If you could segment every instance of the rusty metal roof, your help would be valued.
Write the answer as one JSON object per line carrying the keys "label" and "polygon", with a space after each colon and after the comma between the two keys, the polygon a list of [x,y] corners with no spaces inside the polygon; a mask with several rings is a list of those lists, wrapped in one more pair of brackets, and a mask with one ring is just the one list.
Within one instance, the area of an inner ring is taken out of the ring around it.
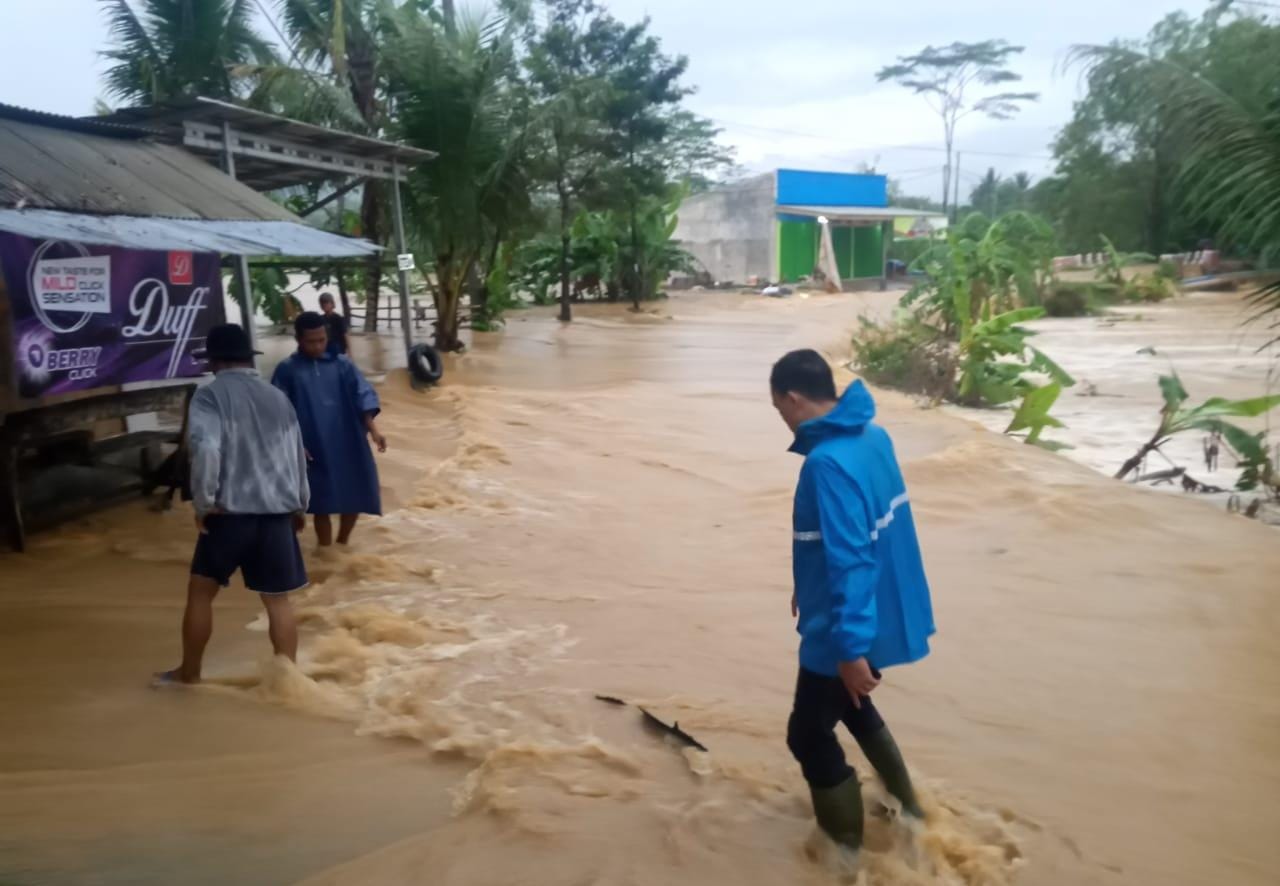
{"label": "rusty metal roof", "polygon": [[88,213],[202,219],[230,219],[298,222],[297,218],[274,202],[180,148],[155,143],[141,130],[42,114],[0,105],[0,206],[7,208],[35,208]]}
{"label": "rusty metal roof", "polygon": [[156,131],[94,118],[72,118],[0,104],[0,230],[31,236],[141,249],[182,249],[233,254],[343,257],[370,255],[380,250],[375,244],[310,228],[288,210],[184,149],[156,142]]}

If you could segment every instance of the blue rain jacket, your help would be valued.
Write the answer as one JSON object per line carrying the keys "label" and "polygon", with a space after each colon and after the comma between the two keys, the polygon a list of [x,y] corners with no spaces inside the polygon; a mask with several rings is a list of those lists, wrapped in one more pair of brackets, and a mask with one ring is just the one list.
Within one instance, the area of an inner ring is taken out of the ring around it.
{"label": "blue rain jacket", "polygon": [[311,493],[308,512],[314,514],[381,514],[380,490],[377,470],[364,425],[364,415],[380,413],[378,395],[348,357],[327,353],[315,361],[296,352],[276,367],[271,383],[284,392],[294,405],[308,457],[307,470]]}
{"label": "blue rain jacket", "polygon": [[793,569],[801,644],[799,654],[801,666],[821,675],[837,676],[839,662],[866,657],[873,667],[882,668],[916,661],[929,654],[928,639],[935,631],[928,586],[906,489],[888,433],[872,422],[875,412],[873,398],[860,380],[848,388],[831,414],[801,424],[791,450],[805,456],[795,496],[793,520]]}

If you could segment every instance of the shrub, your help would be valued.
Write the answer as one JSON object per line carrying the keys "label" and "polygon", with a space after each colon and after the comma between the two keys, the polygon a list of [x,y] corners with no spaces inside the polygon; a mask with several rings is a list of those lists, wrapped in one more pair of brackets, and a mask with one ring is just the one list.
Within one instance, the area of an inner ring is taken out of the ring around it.
{"label": "shrub", "polygon": [[1174,289],[1170,281],[1158,275],[1139,275],[1129,281],[1125,289],[1125,295],[1128,300],[1138,302],[1159,302],[1171,297],[1174,293]]}
{"label": "shrub", "polygon": [[862,376],[871,382],[927,396],[934,400],[954,399],[957,370],[956,347],[939,337],[935,331],[911,319],[881,325],[863,318],[860,329],[853,341],[854,363]]}
{"label": "shrub", "polygon": [[1056,281],[1049,285],[1048,292],[1041,301],[1048,317],[1079,317],[1094,312],[1091,284],[1072,281]]}

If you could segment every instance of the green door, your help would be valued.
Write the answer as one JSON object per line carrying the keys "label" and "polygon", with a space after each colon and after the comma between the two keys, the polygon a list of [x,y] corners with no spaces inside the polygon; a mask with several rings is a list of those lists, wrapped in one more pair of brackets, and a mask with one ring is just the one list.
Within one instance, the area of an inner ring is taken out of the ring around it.
{"label": "green door", "polygon": [[842,279],[854,278],[854,236],[855,228],[847,226],[831,226],[832,244],[834,248],[837,266]]}
{"label": "green door", "polygon": [[883,245],[882,226],[876,226],[854,228],[855,233],[853,247],[853,272],[851,276],[857,278],[880,277],[883,273]]}
{"label": "green door", "polygon": [[818,227],[816,222],[798,221],[779,221],[779,273],[781,281],[795,281],[812,274],[816,265],[818,242]]}

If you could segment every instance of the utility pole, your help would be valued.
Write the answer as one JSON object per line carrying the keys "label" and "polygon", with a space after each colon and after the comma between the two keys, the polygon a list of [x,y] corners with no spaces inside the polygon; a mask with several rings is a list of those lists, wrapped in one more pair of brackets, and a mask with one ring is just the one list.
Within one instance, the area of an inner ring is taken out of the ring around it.
{"label": "utility pole", "polygon": [[954,215],[954,221],[958,223],[960,183],[961,154],[958,150],[955,155],[956,159],[954,173],[954,198],[952,207],[952,211]]}

